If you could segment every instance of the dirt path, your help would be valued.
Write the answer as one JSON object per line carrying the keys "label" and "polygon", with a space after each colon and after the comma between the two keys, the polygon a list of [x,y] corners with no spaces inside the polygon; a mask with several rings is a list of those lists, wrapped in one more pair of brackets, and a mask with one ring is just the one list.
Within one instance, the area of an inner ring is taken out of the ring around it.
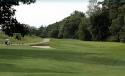
{"label": "dirt path", "polygon": [[[43,45],[45,46],[39,45],[41,46],[34,46],[36,45],[32,46],[32,47],[37,48],[44,48],[46,49],[53,48],[48,45]],[[50,39],[43,39],[43,41],[38,44],[42,44],[50,42]]]}

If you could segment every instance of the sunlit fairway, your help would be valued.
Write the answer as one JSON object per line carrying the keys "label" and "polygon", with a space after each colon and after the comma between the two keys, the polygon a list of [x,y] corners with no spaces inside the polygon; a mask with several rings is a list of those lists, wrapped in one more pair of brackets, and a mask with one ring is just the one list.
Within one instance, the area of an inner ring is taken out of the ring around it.
{"label": "sunlit fairway", "polygon": [[27,45],[23,45],[19,46],[20,45],[9,46],[5,46],[1,45],[0,48],[0,76],[125,76],[125,44],[121,43],[107,42],[93,42],[76,40],[68,39],[51,39],[50,43],[49,43],[51,47],[54,47],[50,49],[33,48]]}

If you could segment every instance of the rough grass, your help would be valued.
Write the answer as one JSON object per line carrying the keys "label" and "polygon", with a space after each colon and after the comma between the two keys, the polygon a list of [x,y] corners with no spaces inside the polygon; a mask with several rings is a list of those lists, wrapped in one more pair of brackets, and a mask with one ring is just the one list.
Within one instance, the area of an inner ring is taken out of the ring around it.
{"label": "rough grass", "polygon": [[8,36],[2,33],[0,33],[0,45],[3,45],[5,41],[5,39],[10,39],[11,43],[14,44],[19,44],[23,45],[21,44],[26,45],[27,43],[27,45],[31,43],[31,44],[34,43],[42,41],[43,40],[39,37],[33,36],[26,36],[21,38],[21,41],[16,39],[12,37],[8,37]]}
{"label": "rough grass", "polygon": [[44,49],[32,48],[29,46],[1,46],[0,51],[0,76],[124,76],[125,74],[125,44],[121,43],[100,42],[92,42],[76,40],[70,40],[65,39],[61,40],[56,39],[52,39],[50,43],[51,47],[55,48],[53,49]]}

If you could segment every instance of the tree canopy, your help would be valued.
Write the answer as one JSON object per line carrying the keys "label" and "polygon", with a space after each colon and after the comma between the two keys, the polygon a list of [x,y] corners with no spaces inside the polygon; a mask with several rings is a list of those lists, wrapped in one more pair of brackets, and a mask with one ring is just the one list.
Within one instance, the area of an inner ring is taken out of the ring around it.
{"label": "tree canopy", "polygon": [[[84,13],[77,11],[73,12],[70,16],[64,19],[63,20],[50,25],[44,29],[46,29],[46,35],[47,37],[60,38],[70,38],[84,40],[88,40],[105,41],[118,41],[125,42],[125,0],[105,0],[101,2],[97,0],[89,0],[88,10],[86,14],[87,14],[87,17]],[[103,7],[100,7],[101,6]]]}
{"label": "tree canopy", "polygon": [[[19,31],[18,27],[19,28],[20,27],[20,23],[15,19],[17,18],[14,18],[15,12],[16,11],[12,6],[21,4],[20,3],[20,2],[24,4],[28,4],[33,3],[36,1],[34,0],[0,0],[0,24],[3,32],[6,32],[4,33],[10,36],[13,36],[13,33],[17,33],[18,32],[22,33],[26,31]],[[22,27],[24,27],[23,25]]]}

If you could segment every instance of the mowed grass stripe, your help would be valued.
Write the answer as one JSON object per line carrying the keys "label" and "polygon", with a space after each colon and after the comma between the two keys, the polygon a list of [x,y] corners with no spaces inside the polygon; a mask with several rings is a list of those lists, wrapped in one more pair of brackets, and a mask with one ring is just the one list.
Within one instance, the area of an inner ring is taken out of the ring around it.
{"label": "mowed grass stripe", "polygon": [[[5,47],[0,48],[0,75],[8,76],[53,76],[51,75],[58,76],[124,76],[125,74],[125,54],[124,56],[125,50],[125,44],[121,43],[103,42],[88,42],[76,40],[72,40],[64,39],[63,40],[59,39],[52,39],[50,43],[49,43],[51,47],[55,48],[53,49],[48,49],[32,48],[29,46],[13,46]],[[5,73],[7,74],[3,74],[3,72]],[[16,48],[19,47],[21,48]]]}

